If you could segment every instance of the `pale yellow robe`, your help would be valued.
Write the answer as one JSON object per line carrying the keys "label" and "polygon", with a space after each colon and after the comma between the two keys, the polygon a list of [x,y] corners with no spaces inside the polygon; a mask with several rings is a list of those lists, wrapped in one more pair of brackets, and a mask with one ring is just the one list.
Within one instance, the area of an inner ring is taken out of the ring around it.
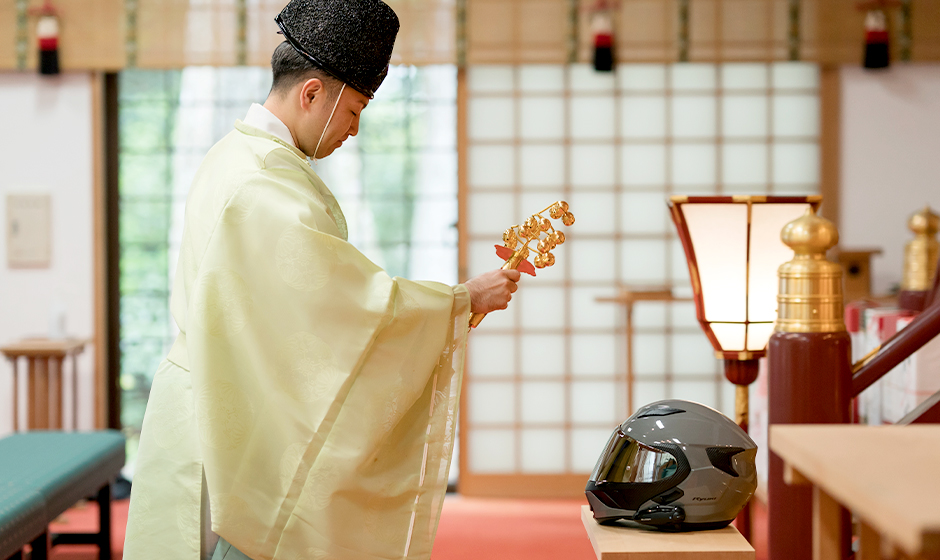
{"label": "pale yellow robe", "polygon": [[143,425],[132,493],[124,553],[126,560],[200,558],[203,479],[211,506],[211,529],[253,559],[342,559],[429,558],[445,491],[453,445],[469,310],[469,296],[464,287],[391,278],[345,241],[346,225],[336,201],[296,147],[238,121],[236,129],[211,149],[195,178],[187,203],[183,242],[170,308],[182,333],[155,376]]}

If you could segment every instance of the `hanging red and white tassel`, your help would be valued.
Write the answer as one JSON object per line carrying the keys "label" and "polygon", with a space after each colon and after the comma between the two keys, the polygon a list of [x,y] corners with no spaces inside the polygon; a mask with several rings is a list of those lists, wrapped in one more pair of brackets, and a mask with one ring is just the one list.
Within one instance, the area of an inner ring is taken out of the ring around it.
{"label": "hanging red and white tassel", "polygon": [[613,24],[609,6],[605,0],[600,0],[592,11],[590,20],[594,46],[593,62],[595,70],[608,72],[613,70],[614,63],[613,38]]}
{"label": "hanging red and white tassel", "polygon": [[59,24],[57,13],[50,0],[46,0],[40,9],[30,10],[31,15],[38,16],[37,33],[39,52],[39,73],[45,75],[55,75],[60,73],[58,52]]}
{"label": "hanging red and white tassel", "polygon": [[865,45],[864,60],[863,67],[871,69],[885,68],[890,65],[889,44],[889,35],[887,29],[885,12],[880,9],[874,9],[868,11],[865,18]]}

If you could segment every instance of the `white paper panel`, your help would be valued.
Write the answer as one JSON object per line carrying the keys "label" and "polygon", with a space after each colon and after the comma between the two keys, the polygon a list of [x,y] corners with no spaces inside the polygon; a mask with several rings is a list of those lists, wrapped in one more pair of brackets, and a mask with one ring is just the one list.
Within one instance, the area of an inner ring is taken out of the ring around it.
{"label": "white paper panel", "polygon": [[672,149],[672,179],[679,192],[688,192],[691,186],[706,186],[712,189],[716,179],[716,162],[715,153],[716,149],[714,145],[689,145],[675,144]]}
{"label": "white paper panel", "polygon": [[771,186],[770,193],[774,195],[787,196],[806,196],[820,194],[818,184],[806,185],[797,185],[779,184]]}
{"label": "white paper panel", "polygon": [[677,96],[672,97],[672,107],[671,130],[674,138],[713,138],[716,133],[716,98],[712,96]]}
{"label": "white paper panel", "polygon": [[515,157],[513,147],[508,145],[504,146],[471,146],[469,150],[469,180],[471,187],[510,187],[514,181],[514,167]]}
{"label": "white paper panel", "polygon": [[724,351],[741,351],[745,350],[745,339],[746,329],[744,323],[712,323],[711,327],[714,334],[718,340],[721,347]]}
{"label": "white paper panel", "polygon": [[571,382],[571,404],[572,408],[571,421],[576,424],[616,424],[615,405],[615,385],[613,381],[603,381],[579,382]]}
{"label": "white paper panel", "polygon": [[666,363],[665,359],[666,351],[666,336],[659,334],[635,334],[633,345],[633,364],[635,375],[662,375],[666,373]]}
{"label": "white paper panel", "polygon": [[765,349],[770,338],[773,333],[774,323],[757,323],[748,325],[748,350],[753,351],[759,351]]}
{"label": "white paper panel", "polygon": [[564,421],[565,409],[565,384],[561,382],[522,382],[521,387],[521,422],[526,423],[560,423]]}
{"label": "white paper panel", "polygon": [[472,93],[512,92],[513,87],[513,70],[512,66],[506,65],[471,65],[468,69],[468,88]]}
{"label": "white paper panel", "polygon": [[598,140],[613,139],[615,130],[615,113],[613,96],[579,96],[571,98],[569,102],[570,112],[569,120],[571,138],[576,139]]}
{"label": "white paper panel", "polygon": [[663,138],[665,134],[665,121],[666,107],[665,98],[661,96],[624,96],[620,98],[621,108],[620,116],[621,120],[620,130],[623,137],[632,139]]}
{"label": "white paper panel", "polygon": [[678,92],[687,91],[700,91],[713,90],[716,85],[716,70],[714,64],[696,63],[677,63],[669,66],[671,77],[671,83],[673,90]]}
{"label": "white paper panel", "polygon": [[768,180],[767,160],[768,152],[767,146],[763,143],[755,144],[734,144],[728,143],[722,146],[723,159],[722,164],[722,181],[727,186],[747,186],[756,193],[765,193]]}
{"label": "white paper panel", "polygon": [[[529,276],[525,275],[520,284],[520,288],[513,296],[511,305],[520,307],[524,323],[533,327],[544,328],[563,328],[567,323],[566,318],[564,289],[560,287],[543,286],[539,281],[529,282]],[[559,347],[556,352],[563,351]]]}
{"label": "white paper panel", "polygon": [[570,147],[571,183],[573,187],[613,187],[614,181],[614,144],[575,144]]}
{"label": "white paper panel", "polygon": [[621,147],[621,182],[628,187],[660,187],[665,184],[666,170],[665,156],[666,152],[665,144],[651,144],[649,145],[626,145]]}
{"label": "white paper panel", "polygon": [[625,283],[641,285],[645,284],[654,285],[664,285],[666,280],[666,242],[655,240],[626,240],[622,242],[621,263],[621,278]]}
{"label": "white paper panel", "polygon": [[573,472],[587,474],[593,471],[595,465],[602,453],[611,434],[617,423],[612,423],[609,430],[601,429],[573,429],[571,435],[571,455],[570,459]]}
{"label": "white paper panel", "polygon": [[503,473],[513,472],[516,468],[515,457],[516,444],[513,430],[487,429],[474,429],[469,432],[469,449],[468,457],[470,471],[478,474]]}
{"label": "white paper panel", "polygon": [[616,195],[612,192],[574,192],[568,199],[571,212],[575,215],[577,220],[574,226],[579,234],[613,234],[616,228],[615,219],[615,213],[618,205]]}
{"label": "white paper panel", "polygon": [[564,136],[564,103],[562,97],[523,97],[520,101],[520,134],[523,139],[532,140],[561,140]]}
{"label": "white paper panel", "polygon": [[469,420],[475,426],[489,424],[511,424],[515,419],[515,384],[511,382],[474,382],[470,384],[469,396]]}
{"label": "white paper panel", "polygon": [[666,326],[667,308],[671,305],[663,302],[647,301],[643,301],[633,304],[633,325],[635,329],[658,328],[662,328]]}
{"label": "white paper panel", "polygon": [[520,148],[521,172],[521,187],[526,188],[543,188],[550,187],[561,188],[565,180],[565,170],[564,149],[563,145],[541,145],[523,144]]}
{"label": "white paper panel", "polygon": [[768,84],[768,70],[766,64],[754,63],[727,63],[720,66],[721,82],[721,86],[725,91],[765,89]]}
{"label": "white paper panel", "polygon": [[718,389],[713,381],[675,381],[672,386],[671,397],[673,398],[692,401],[714,408],[718,405],[717,400],[717,395]]}
{"label": "white paper panel", "polygon": [[[545,376],[560,377],[564,376],[565,362],[565,351],[564,336],[560,334],[556,335],[542,334],[531,334],[520,337],[521,348],[519,350],[522,356],[522,376]],[[523,324],[528,326],[541,327],[538,323],[531,321],[530,317],[524,315]]]}
{"label": "white paper panel", "polygon": [[663,234],[670,230],[672,226],[667,203],[668,198],[665,193],[627,193],[621,196],[621,229],[624,233]]}
{"label": "white paper panel", "polygon": [[572,92],[609,92],[613,91],[615,83],[614,72],[598,72],[594,70],[593,65],[587,64],[573,64],[569,66],[569,86]]}
{"label": "white paper panel", "polygon": [[582,375],[599,376],[613,376],[616,372],[617,344],[615,335],[587,334],[576,334],[571,336],[571,345],[572,357],[571,362],[572,374],[576,376]]}
{"label": "white paper panel", "polygon": [[698,267],[706,320],[711,321],[742,322],[746,317],[747,204],[683,204],[682,207]]}
{"label": "white paper panel", "polygon": [[800,217],[809,208],[809,204],[759,204],[752,207],[748,314],[749,321],[776,321],[778,282],[777,273],[779,266],[793,258],[793,251],[780,240],[780,233],[786,224]]}
{"label": "white paper panel", "polygon": [[[468,366],[476,377],[512,377],[515,371],[515,354],[514,341],[509,337],[498,335],[491,335],[477,331],[469,338],[468,347]],[[486,316],[485,322],[487,326],[496,313]]]}
{"label": "white paper panel", "polygon": [[815,95],[797,95],[777,95],[773,97],[773,132],[774,136],[791,137],[816,137],[819,133],[819,98]]}
{"label": "white paper panel", "polygon": [[514,110],[512,98],[490,98],[482,97],[480,98],[471,98],[469,105],[469,139],[474,140],[483,140],[512,139],[513,135]]}
{"label": "white paper panel", "polygon": [[[532,65],[523,65],[519,67],[519,87],[521,92],[562,92],[565,84],[564,67],[560,65],[534,64]],[[470,68],[475,67],[471,65]]]}
{"label": "white paper panel", "polygon": [[570,326],[576,329],[581,328],[596,328],[613,329],[617,324],[618,318],[623,312],[623,307],[615,303],[595,301],[599,297],[614,297],[618,292],[616,285],[612,284],[604,287],[574,287],[570,288],[571,298],[572,319]]}
{"label": "white paper panel", "polygon": [[523,429],[521,433],[521,471],[525,473],[552,474],[565,472],[565,444],[564,431],[560,429]]}
{"label": "white paper panel", "polygon": [[703,332],[694,334],[675,334],[672,338],[672,374],[692,374],[710,375],[714,374],[718,363],[713,348]]}
{"label": "white paper panel", "polygon": [[622,64],[617,67],[617,76],[620,89],[627,91],[661,91],[665,88],[666,74],[666,66],[658,64]]}
{"label": "white paper panel", "polygon": [[722,134],[727,138],[758,138],[768,135],[768,119],[767,98],[763,95],[725,95],[722,100]]}
{"label": "white paper panel", "polygon": [[500,241],[502,232],[513,223],[514,215],[514,207],[513,198],[507,193],[497,193],[476,192],[469,194],[469,229],[472,234],[481,234],[492,235],[495,243]]}
{"label": "white paper panel", "polygon": [[634,407],[629,413],[632,414],[641,407],[667,398],[666,385],[664,381],[655,381],[639,380],[634,383],[633,403]]}
{"label": "white paper panel", "polygon": [[670,305],[670,317],[673,327],[686,328],[699,328],[700,325],[696,317],[695,302],[678,302]]}
{"label": "white paper panel", "polygon": [[[575,241],[569,240],[558,251],[568,249],[562,258],[571,259],[571,276],[573,280],[597,282],[614,281],[616,274],[616,269],[611,262],[614,257],[615,245],[613,240],[579,240]],[[576,223],[573,227],[577,227]]]}
{"label": "white paper panel", "polygon": [[780,89],[816,89],[819,85],[819,75],[818,66],[812,63],[798,62],[781,62],[771,64],[772,76],[772,87]]}
{"label": "white paper panel", "polygon": [[773,146],[773,179],[775,184],[803,184],[816,185],[819,180],[819,149],[816,143],[783,144],[779,143]]}

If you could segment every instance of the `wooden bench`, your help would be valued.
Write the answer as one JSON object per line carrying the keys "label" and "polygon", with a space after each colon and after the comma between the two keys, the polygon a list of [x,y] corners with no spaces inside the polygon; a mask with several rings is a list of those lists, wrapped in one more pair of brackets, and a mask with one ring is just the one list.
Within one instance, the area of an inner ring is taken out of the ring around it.
{"label": "wooden bench", "polygon": [[[46,560],[50,547],[59,544],[96,544],[99,548],[99,559],[111,559],[110,509],[111,483],[117,476],[125,460],[125,439],[118,431],[76,432],[37,431],[12,435],[0,440],[0,559],[21,559],[23,546],[32,545],[32,560]],[[99,504],[99,532],[94,534],[73,533],[50,535],[47,525],[77,502],[93,495]]]}
{"label": "wooden bench", "polygon": [[645,527],[631,527],[615,525],[599,525],[594,519],[589,506],[583,505],[581,509],[581,518],[598,560],[754,560],[756,556],[755,551],[743,536],[732,526],[716,530],[671,533]]}

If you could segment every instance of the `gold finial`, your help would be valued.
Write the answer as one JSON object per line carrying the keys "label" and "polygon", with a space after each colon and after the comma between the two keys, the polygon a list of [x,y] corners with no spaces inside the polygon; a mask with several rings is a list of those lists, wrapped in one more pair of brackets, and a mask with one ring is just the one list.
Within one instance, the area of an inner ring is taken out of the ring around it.
{"label": "gold finial", "polygon": [[838,230],[832,222],[816,215],[814,208],[809,208],[803,216],[787,224],[781,232],[781,240],[795,252],[794,259],[779,266],[778,317],[775,327],[776,332],[792,332],[807,333],[844,331],[842,284],[841,266],[825,259],[825,252],[839,242]]}
{"label": "gold finial", "polygon": [[817,215],[811,206],[806,211],[803,216],[787,224],[781,232],[781,241],[795,251],[797,257],[802,255],[813,256],[818,259],[824,258],[826,251],[837,244],[839,239],[838,230],[832,222]]}
{"label": "gold finial", "polygon": [[915,233],[915,238],[906,244],[905,251],[904,272],[901,285],[902,291],[925,291],[930,289],[933,284],[933,277],[936,270],[940,245],[936,238],[937,233],[940,228],[940,217],[931,211],[928,204],[922,210],[913,214],[908,221],[908,228]]}

